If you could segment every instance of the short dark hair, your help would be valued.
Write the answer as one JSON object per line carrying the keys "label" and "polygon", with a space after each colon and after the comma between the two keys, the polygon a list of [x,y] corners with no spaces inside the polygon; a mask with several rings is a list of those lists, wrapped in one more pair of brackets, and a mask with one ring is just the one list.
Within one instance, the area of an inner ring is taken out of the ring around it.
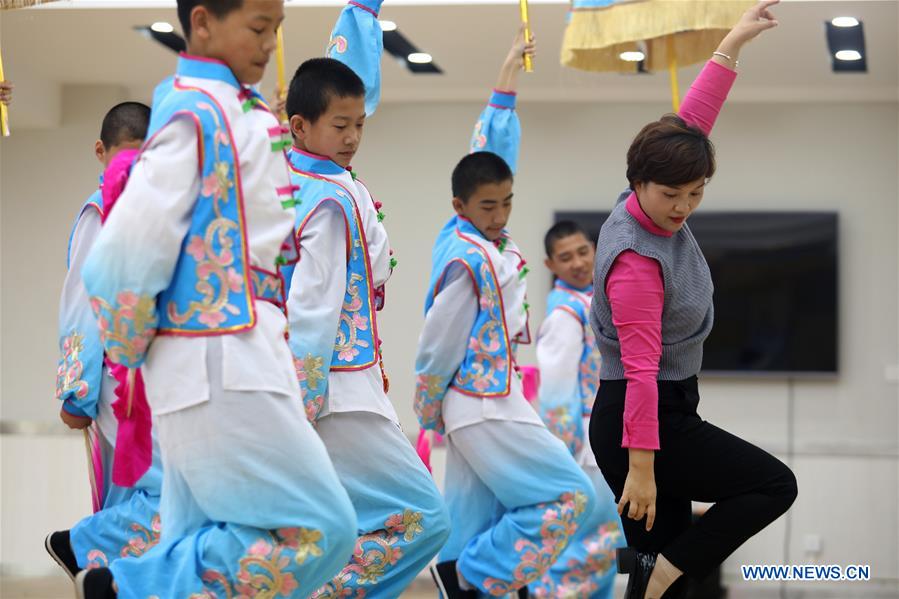
{"label": "short dark hair", "polygon": [[555,242],[561,239],[568,237],[572,235],[581,234],[590,242],[587,232],[582,226],[575,222],[570,220],[563,220],[554,224],[547,232],[544,237],[544,246],[547,257],[552,258]]}
{"label": "short dark hair", "polygon": [[699,129],[686,123],[682,118],[674,114],[668,114],[644,127],[635,138],[627,154],[627,177],[632,188],[638,182],[647,183],[652,182],[663,185],[680,186],[703,178],[710,179],[714,174],[716,167],[714,146],[706,135]]}
{"label": "short dark hair", "polygon": [[190,16],[193,9],[197,6],[203,6],[219,19],[222,18],[232,11],[240,9],[243,4],[243,0],[177,0],[177,12],[180,23],[185,36],[189,41],[191,33]]}
{"label": "short dark hair", "polygon": [[481,185],[499,183],[509,180],[513,180],[513,174],[507,163],[498,155],[488,151],[473,152],[461,159],[453,171],[451,181],[453,196],[458,198],[465,202],[474,194]]}
{"label": "short dark hair", "polygon": [[347,65],[335,59],[329,58],[313,58],[302,63],[295,73],[290,84],[286,104],[286,110],[289,117],[299,115],[314,123],[327,111],[331,98],[365,97],[365,85],[359,76]]}
{"label": "short dark hair", "polygon": [[100,140],[107,149],[127,141],[137,140],[142,141],[146,138],[150,117],[150,109],[147,105],[137,102],[123,102],[116,105],[109,110],[102,121],[100,136]]}

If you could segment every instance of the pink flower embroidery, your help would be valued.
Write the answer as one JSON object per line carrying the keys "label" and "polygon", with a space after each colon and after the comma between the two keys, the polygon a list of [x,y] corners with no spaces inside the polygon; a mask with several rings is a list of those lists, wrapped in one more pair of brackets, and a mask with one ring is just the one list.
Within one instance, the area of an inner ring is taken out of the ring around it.
{"label": "pink flower embroidery", "polygon": [[206,255],[206,250],[205,243],[202,237],[194,234],[185,250],[195,261],[200,262],[204,260]]}
{"label": "pink flower embroidery", "polygon": [[233,268],[229,268],[226,272],[227,276],[227,280],[229,288],[232,292],[236,293],[240,292],[243,288],[243,277]]}
{"label": "pink flower embroidery", "polygon": [[207,311],[209,312],[204,312],[198,316],[198,321],[210,328],[215,328],[226,320],[227,317],[220,311]]}
{"label": "pink flower embroidery", "polygon": [[248,550],[248,554],[253,556],[264,557],[268,556],[272,551],[272,545],[264,540],[259,538]]}

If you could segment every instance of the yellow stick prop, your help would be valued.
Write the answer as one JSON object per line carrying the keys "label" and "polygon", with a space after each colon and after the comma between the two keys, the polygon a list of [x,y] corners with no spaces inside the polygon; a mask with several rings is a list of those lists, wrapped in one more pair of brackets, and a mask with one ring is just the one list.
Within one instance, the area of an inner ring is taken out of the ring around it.
{"label": "yellow stick prop", "polygon": [[[8,137],[10,133],[8,118],[8,108],[4,103],[0,102],[0,133],[4,137]],[[5,80],[2,63],[2,55],[0,55],[0,82]]]}
{"label": "yellow stick prop", "polygon": [[[277,70],[277,79],[278,99],[281,103],[285,100],[287,92],[286,86],[285,67],[283,31],[283,25],[277,29],[277,46],[276,50]],[[282,109],[279,115],[281,122],[285,122],[288,120],[286,110]]]}
{"label": "yellow stick prop", "polygon": [[679,92],[679,88],[677,74],[678,67],[673,35],[667,38],[667,48],[669,68],[670,81],[672,98],[673,112],[678,114],[680,105]]}
{"label": "yellow stick prop", "polygon": [[93,501],[95,506],[100,506],[100,498],[94,469],[92,445],[92,439],[90,433],[90,427],[82,429],[84,438],[87,458],[87,465],[92,496]]}
{"label": "yellow stick prop", "polygon": [[[521,20],[525,26],[525,42],[528,43],[531,39],[531,34],[529,25],[528,4],[528,0],[519,0]],[[524,54],[524,72],[533,72],[533,67],[532,60],[530,55]]]}

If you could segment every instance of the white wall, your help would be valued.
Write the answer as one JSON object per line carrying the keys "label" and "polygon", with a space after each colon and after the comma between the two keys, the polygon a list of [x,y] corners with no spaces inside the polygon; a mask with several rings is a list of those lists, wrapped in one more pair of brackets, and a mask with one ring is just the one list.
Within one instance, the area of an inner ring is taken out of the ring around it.
{"label": "white wall", "polygon": [[[840,377],[834,381],[796,381],[792,388],[795,425],[793,465],[801,491],[792,513],[789,556],[784,557],[784,519],[749,542],[727,563],[728,576],[736,576],[740,563],[805,563],[813,559],[802,548],[808,534],[821,535],[820,563],[870,564],[877,580],[899,590],[899,442],[899,401],[895,370],[899,361],[899,265],[897,187],[899,112],[897,104],[734,104],[727,106],[713,135],[718,148],[719,170],[702,204],[705,210],[837,210],[840,214]],[[73,217],[95,185],[98,167],[91,150],[104,109],[123,97],[120,88],[67,87],[64,94],[62,126],[58,130],[16,131],[12,138],[0,140],[0,248],[2,252],[2,420],[54,422],[58,407],[53,398],[56,355],[56,307],[65,265],[66,242]],[[383,105],[367,126],[366,137],[355,167],[384,208],[399,264],[389,287],[381,328],[393,399],[408,433],[417,429],[411,406],[414,350],[419,330],[433,237],[450,213],[449,175],[465,150],[478,103]],[[534,331],[542,313],[549,277],[542,267],[542,235],[558,209],[608,209],[624,185],[624,157],[629,141],[641,125],[668,109],[664,104],[525,103],[519,108],[525,131],[511,227],[531,264],[530,284]],[[58,477],[60,466],[47,456],[58,447],[33,436],[28,446],[4,437],[2,564],[27,569],[46,564],[38,551],[40,536],[73,500],[57,496],[33,503],[22,499],[46,492],[45,477]],[[783,380],[708,380],[703,382],[701,411],[706,418],[787,459],[790,386]],[[34,464],[30,470],[8,466],[11,453]],[[80,438],[66,437],[72,452],[80,451]],[[525,349],[522,362],[533,361],[532,349]]]}

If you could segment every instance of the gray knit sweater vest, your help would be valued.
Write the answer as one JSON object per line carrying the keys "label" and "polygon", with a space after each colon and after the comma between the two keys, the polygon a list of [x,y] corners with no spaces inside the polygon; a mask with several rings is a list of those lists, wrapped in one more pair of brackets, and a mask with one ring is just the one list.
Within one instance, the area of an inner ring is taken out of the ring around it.
{"label": "gray knit sweater vest", "polygon": [[611,308],[606,292],[606,278],[617,256],[628,249],[658,261],[662,270],[664,286],[664,305],[662,315],[662,350],[658,380],[682,380],[697,374],[701,369],[704,341],[711,331],[713,323],[713,286],[708,266],[694,237],[686,224],[670,238],[656,235],[644,229],[626,209],[626,201],[632,190],[627,190],[619,197],[616,206],[603,226],[598,239],[594,275],[594,292],[591,310],[591,322],[602,357],[601,378],[607,380],[625,379],[617,330],[613,323]]}

